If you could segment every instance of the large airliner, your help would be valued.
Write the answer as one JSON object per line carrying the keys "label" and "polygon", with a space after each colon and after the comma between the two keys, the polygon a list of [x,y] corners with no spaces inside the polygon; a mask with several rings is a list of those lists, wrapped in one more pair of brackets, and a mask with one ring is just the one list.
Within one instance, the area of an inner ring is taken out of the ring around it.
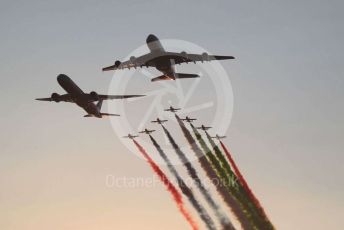
{"label": "large airliner", "polygon": [[[57,78],[59,85],[68,93],[60,95],[57,93],[52,93],[51,98],[37,98],[36,100],[44,101],[65,102],[69,102],[74,103],[84,109],[88,113],[83,117],[94,117],[101,118],[104,116],[119,116],[118,114],[114,114],[106,113],[101,112],[101,108],[103,100],[114,99],[122,99],[145,96],[143,95],[106,95],[98,94],[93,91],[89,93],[85,93],[67,76],[63,74],[59,74]],[[99,102],[96,104],[93,102]]]}
{"label": "large airliner", "polygon": [[196,74],[180,73],[176,73],[174,66],[177,64],[202,61],[200,62],[217,60],[234,59],[234,56],[228,56],[210,55],[206,53],[198,54],[189,54],[184,51],[179,53],[166,51],[159,40],[156,36],[151,34],[147,37],[146,42],[150,52],[139,57],[132,56],[126,61],[122,62],[118,60],[113,65],[103,68],[103,71],[116,70],[121,69],[143,67],[152,67],[158,70],[164,74],[160,76],[153,78],[152,81],[167,80],[172,80],[188,78],[196,78],[200,76]]}

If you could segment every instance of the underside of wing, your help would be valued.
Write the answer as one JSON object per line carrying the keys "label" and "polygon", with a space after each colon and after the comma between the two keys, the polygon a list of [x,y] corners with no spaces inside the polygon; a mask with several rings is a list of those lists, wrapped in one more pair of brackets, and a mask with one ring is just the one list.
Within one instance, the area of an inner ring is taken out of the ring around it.
{"label": "underside of wing", "polygon": [[134,68],[149,67],[155,67],[154,62],[150,61],[155,58],[153,58],[152,53],[148,53],[139,57],[130,56],[129,60],[122,62],[118,60],[112,65],[107,67],[104,67],[102,70],[104,71],[117,70]]}
{"label": "underside of wing", "polygon": [[50,98],[36,98],[36,100],[43,101],[53,101],[52,98],[48,97]]}
{"label": "underside of wing", "polygon": [[56,93],[54,93],[50,96],[52,97],[46,98],[37,98],[36,100],[42,101],[59,102],[63,101],[64,102],[73,102],[69,94],[66,94],[60,95]]}
{"label": "underside of wing", "polygon": [[186,63],[193,62],[201,62],[208,61],[219,60],[236,59],[232,56],[226,56],[214,55],[210,55],[206,53],[200,54],[189,54],[185,52],[178,53],[172,52],[165,52],[167,53],[160,58],[163,58],[168,59],[173,61],[175,65],[176,64]]}
{"label": "underside of wing", "polygon": [[125,99],[139,97],[146,96],[144,95],[99,95],[99,99],[101,100],[105,100],[120,99]]}

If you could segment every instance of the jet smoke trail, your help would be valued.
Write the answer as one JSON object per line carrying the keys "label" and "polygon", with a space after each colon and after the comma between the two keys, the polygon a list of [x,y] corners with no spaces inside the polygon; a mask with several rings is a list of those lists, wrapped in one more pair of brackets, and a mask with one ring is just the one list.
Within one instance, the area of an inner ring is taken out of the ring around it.
{"label": "jet smoke trail", "polygon": [[248,197],[246,197],[246,194],[239,190],[241,189],[240,184],[234,189],[234,180],[231,179],[236,179],[236,175],[229,168],[229,176],[226,171],[222,166],[220,160],[214,156],[203,139],[201,135],[195,127],[190,123],[190,125],[197,139],[205,154],[208,158],[209,162],[212,167],[218,174],[218,175],[222,180],[225,186],[228,190],[230,194],[236,198],[239,202],[246,216],[251,222],[254,227],[260,227],[262,219],[257,215],[257,211],[253,205]]}
{"label": "jet smoke trail", "polygon": [[[221,151],[217,146],[211,137],[208,133],[209,132],[205,131],[206,137],[207,135],[208,140],[212,147],[217,158],[221,165],[226,171],[226,172],[230,178],[235,178],[235,175],[232,170],[230,165]],[[192,128],[194,129],[194,128],[191,123]]]}
{"label": "jet smoke trail", "polygon": [[186,168],[188,173],[193,180],[194,180],[197,187],[208,203],[213,209],[214,210],[217,217],[219,218],[224,229],[234,229],[233,225],[231,224],[229,220],[222,212],[219,207],[211,196],[209,192],[204,186],[195,169],[192,165],[189,160],[186,156],[181,150],[167,129],[162,125],[161,125],[164,131],[175,151],[177,155]]}
{"label": "jet smoke trail", "polygon": [[178,115],[174,114],[182,131],[192,149],[197,157],[200,164],[203,169],[206,173],[209,178],[213,183],[215,187],[227,205],[232,211],[238,219],[243,229],[253,229],[253,228],[250,222],[247,218],[244,212],[241,208],[237,200],[228,193],[226,188],[220,183],[215,183],[222,181],[218,176],[211,166],[209,165],[208,161],[196,143],[194,139],[189,131],[181,120]]}
{"label": "jet smoke trail", "polygon": [[257,199],[253,194],[236,165],[230,154],[226,154],[228,159],[232,165],[235,172],[234,174],[228,162],[219,148],[215,143],[207,131],[205,131],[207,137],[209,142],[213,148],[216,155],[221,163],[225,168],[227,172],[231,175],[235,176],[235,178],[239,180],[239,194],[244,200],[244,204],[247,208],[251,210],[251,213],[255,221],[265,229],[271,229],[272,225],[267,216],[264,210]]}
{"label": "jet smoke trail", "polygon": [[220,143],[228,159],[232,166],[234,171],[243,187],[251,199],[254,203],[257,208],[260,212],[260,213],[263,217],[267,223],[268,227],[267,229],[274,229],[274,227],[270,221],[264,209],[248,185],[248,184],[243,176],[240,171],[231,155],[229,151],[220,139]]}
{"label": "jet smoke trail", "polygon": [[217,171],[219,175],[223,180],[224,183],[229,183],[229,187],[230,186],[234,185],[231,183],[233,182],[231,176],[234,174],[227,175],[227,173],[224,168],[225,167],[222,167],[221,163],[212,153],[203,139],[201,135],[195,127],[190,123],[190,125],[195,135],[198,142],[203,150],[203,151],[208,158],[209,162],[214,169],[215,170]]}
{"label": "jet smoke trail", "polygon": [[166,163],[168,168],[171,173],[175,178],[177,181],[180,188],[183,193],[189,200],[192,205],[197,211],[199,214],[201,218],[205,223],[209,230],[210,229],[216,229],[214,223],[205,209],[201,204],[197,201],[193,192],[186,184],[170,161],[165,153],[160,146],[156,141],[150,134],[149,136],[153,144],[156,148],[160,155]]}
{"label": "jet smoke trail", "polygon": [[159,177],[162,182],[163,182],[167,189],[172,195],[180,211],[189,223],[191,226],[193,230],[197,230],[199,229],[196,223],[193,219],[189,213],[185,208],[181,195],[175,187],[169,180],[168,178],[155,162],[153,161],[144,149],[138,142],[133,139],[133,143],[134,143],[150,165],[153,170]]}

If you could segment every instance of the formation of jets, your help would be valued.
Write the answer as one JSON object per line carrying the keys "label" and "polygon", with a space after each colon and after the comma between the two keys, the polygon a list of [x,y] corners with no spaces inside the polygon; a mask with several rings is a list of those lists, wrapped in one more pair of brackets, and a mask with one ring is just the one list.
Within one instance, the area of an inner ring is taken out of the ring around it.
{"label": "formation of jets", "polygon": [[[146,134],[150,135],[151,133],[157,131],[155,130],[150,130],[146,128],[145,129],[137,133],[142,134]],[[182,121],[190,123],[198,119],[194,118],[191,118],[187,116],[186,117],[181,119]],[[163,120],[159,119],[161,118],[156,118],[156,120],[151,121],[152,123],[163,124],[163,123],[169,121],[165,119]],[[206,131],[213,127],[201,125],[200,127],[195,127],[204,131]],[[163,110],[175,113],[176,113],[177,110],[180,110],[180,108],[176,109],[171,106],[170,107],[170,108]],[[227,137],[225,136],[221,136],[217,134],[214,136],[210,138],[220,140]],[[133,139],[139,136],[137,136],[129,134],[127,136],[123,136],[123,138],[126,138]]]}
{"label": "formation of jets", "polygon": [[[104,100],[119,99],[124,99],[145,96],[143,95],[107,95],[99,94],[94,91],[90,92],[91,93],[86,93],[82,90],[66,75],[61,74],[56,78],[59,84],[67,93],[61,95],[57,93],[52,93],[50,98],[37,98],[36,100],[42,101],[65,102],[69,102],[77,104],[80,107],[84,109],[88,113],[83,117],[94,117],[101,118],[105,116],[121,116],[117,114],[104,113],[100,111]],[[93,103],[97,101],[97,104]]]}
{"label": "formation of jets", "polygon": [[208,53],[196,54],[189,54],[184,51],[180,52],[170,52],[165,50],[163,46],[159,40],[156,36],[151,34],[147,37],[146,42],[150,52],[139,57],[130,56],[129,60],[123,62],[116,60],[114,64],[110,66],[105,67],[101,70],[105,71],[147,67],[152,67],[160,71],[163,75],[154,78],[150,81],[168,80],[172,80],[190,78],[196,78],[200,76],[196,74],[182,73],[176,73],[174,66],[178,64],[193,62],[193,63],[200,62],[218,60],[235,59],[231,56],[209,55]]}

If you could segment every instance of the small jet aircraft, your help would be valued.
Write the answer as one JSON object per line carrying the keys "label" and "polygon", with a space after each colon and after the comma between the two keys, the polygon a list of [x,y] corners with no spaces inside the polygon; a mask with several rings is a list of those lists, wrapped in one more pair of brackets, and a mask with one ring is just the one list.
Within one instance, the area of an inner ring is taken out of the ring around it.
{"label": "small jet aircraft", "polygon": [[172,80],[190,78],[196,78],[200,76],[196,74],[176,73],[174,66],[177,64],[193,62],[195,63],[199,61],[203,62],[207,61],[233,59],[235,58],[232,56],[228,56],[210,55],[206,53],[198,54],[189,54],[183,51],[181,53],[165,51],[160,41],[156,36],[151,34],[147,37],[146,42],[150,52],[139,57],[132,56],[126,61],[122,62],[118,60],[113,65],[106,67],[101,70],[105,71],[132,68],[152,67],[158,70],[164,74],[160,76],[154,78],[150,81],[168,80]]}
{"label": "small jet aircraft", "polygon": [[226,138],[226,136],[219,136],[217,133],[216,136],[212,137],[211,138],[219,140],[222,139]]}
{"label": "small jet aircraft", "polygon": [[[103,113],[101,110],[103,100],[114,99],[122,99],[145,96],[143,95],[106,95],[98,94],[93,91],[89,93],[85,93],[67,76],[63,74],[57,76],[57,80],[60,85],[67,93],[60,95],[57,93],[52,93],[51,98],[37,98],[36,100],[42,101],[59,102],[61,101],[74,103],[85,110],[88,113],[83,117],[94,117],[101,118],[104,116],[121,116],[117,114]],[[97,101],[99,102],[97,104],[93,103]]]}
{"label": "small jet aircraft", "polygon": [[127,136],[123,136],[123,138],[135,139],[135,138],[139,136],[135,135],[128,134]]}
{"label": "small jet aircraft", "polygon": [[179,110],[182,110],[179,108],[175,108],[171,106],[169,108],[164,110],[165,111],[171,111],[169,112],[175,113]]}
{"label": "small jet aircraft", "polygon": [[190,123],[198,119],[193,118],[190,118],[187,116],[183,119],[180,120],[185,121]]}
{"label": "small jet aircraft", "polygon": [[138,133],[142,133],[149,134],[151,133],[155,131],[156,130],[151,130],[145,129],[142,131]]}
{"label": "small jet aircraft", "polygon": [[167,120],[162,120],[158,118],[157,119],[150,122],[155,123],[161,124],[165,122],[167,122]]}
{"label": "small jet aircraft", "polygon": [[203,125],[199,127],[195,127],[198,129],[202,129],[201,130],[205,131],[213,127],[207,127]]}

